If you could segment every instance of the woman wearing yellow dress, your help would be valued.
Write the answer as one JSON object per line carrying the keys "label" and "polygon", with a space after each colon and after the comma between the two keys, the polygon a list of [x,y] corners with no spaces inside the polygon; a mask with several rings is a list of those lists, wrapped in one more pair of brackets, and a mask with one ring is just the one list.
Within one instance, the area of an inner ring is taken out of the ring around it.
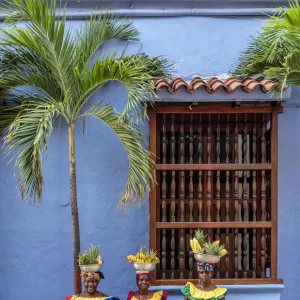
{"label": "woman wearing yellow dress", "polygon": [[148,253],[146,250],[146,246],[144,246],[140,248],[140,251],[135,255],[131,255],[127,256],[128,262],[132,263],[133,268],[136,270],[136,279],[137,291],[129,291],[128,295],[127,300],[167,300],[167,292],[159,291],[154,292],[149,290],[150,286],[151,286],[150,281],[150,271],[154,270],[156,265],[159,261],[158,256],[157,258],[156,253],[151,249]]}
{"label": "woman wearing yellow dress", "polygon": [[194,238],[190,242],[191,248],[194,253],[194,257],[197,262],[197,270],[198,278],[199,282],[195,285],[191,282],[187,282],[186,286],[181,290],[185,300],[224,300],[227,293],[227,288],[220,288],[216,286],[212,283],[212,279],[214,271],[215,265],[217,263],[220,261],[221,257],[227,255],[227,251],[224,245],[219,245],[219,241],[212,242],[207,242],[203,230],[197,230],[194,234]]}
{"label": "woman wearing yellow dress", "polygon": [[138,272],[137,270],[136,279],[136,280],[138,291],[129,291],[127,300],[166,300],[167,298],[167,292],[160,291],[152,292],[154,291],[149,291],[150,286],[151,288],[150,279],[150,273],[148,272]]}
{"label": "woman wearing yellow dress", "polygon": [[101,272],[101,268],[104,262],[100,256],[100,247],[92,245],[89,250],[82,253],[78,255],[78,259],[79,265],[81,269],[81,278],[83,282],[84,288],[85,286],[85,291],[79,294],[71,296],[67,296],[64,300],[85,300],[89,299],[98,300],[119,300],[119,298],[109,296],[105,293],[98,291],[97,288],[100,282],[104,277],[103,273]]}
{"label": "woman wearing yellow dress", "polygon": [[184,296],[184,300],[224,300],[227,293],[227,289],[218,287],[214,285],[211,281],[213,274],[215,265],[213,264],[202,262],[197,262],[197,269],[199,282],[195,285],[190,282],[187,282],[186,286],[181,290]]}
{"label": "woman wearing yellow dress", "polygon": [[98,300],[119,300],[119,298],[109,296],[97,290],[98,285],[101,279],[105,279],[102,272],[83,272],[81,275],[85,289],[85,291],[78,295],[68,296],[64,299],[67,300],[85,300],[89,299]]}

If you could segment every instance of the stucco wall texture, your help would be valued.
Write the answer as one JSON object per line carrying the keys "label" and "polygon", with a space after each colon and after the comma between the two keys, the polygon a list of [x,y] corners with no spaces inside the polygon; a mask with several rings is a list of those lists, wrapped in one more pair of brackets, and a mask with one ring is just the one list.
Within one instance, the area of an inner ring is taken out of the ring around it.
{"label": "stucco wall texture", "polygon": [[[63,122],[57,122],[51,139],[48,155],[44,157],[43,165],[45,184],[42,205],[35,205],[22,202],[16,189],[18,171],[4,159],[0,161],[0,299],[11,300],[23,299],[38,300],[62,300],[64,296],[72,294],[72,237],[71,214],[69,202],[67,127]],[[96,120],[89,120],[86,133],[82,135],[82,124],[76,123],[76,143],[78,194],[82,250],[93,244],[100,244],[102,256],[105,262],[103,269],[106,279],[101,282],[100,287],[101,291],[126,299],[127,291],[135,288],[135,277],[133,271],[126,261],[126,255],[136,251],[140,245],[149,243],[149,210],[148,197],[140,208],[132,207],[126,213],[116,212],[116,205],[125,185],[128,165],[124,149],[112,131]],[[135,18],[134,23],[141,33],[141,43],[131,44],[126,49],[128,53],[142,51],[152,55],[164,55],[177,63],[176,75],[191,79],[193,75],[208,76],[228,73],[243,47],[262,25],[262,20],[251,18],[224,18],[181,17],[177,18]],[[279,257],[278,263],[279,277],[283,278],[285,287],[281,300],[299,299],[300,289],[298,282],[300,237],[297,231],[300,209],[299,195],[300,191],[299,179],[300,171],[300,113],[298,108],[288,103],[279,120]],[[104,99],[121,109],[126,101],[126,92],[122,86],[110,84],[95,94],[91,102]],[[117,46],[119,51],[123,51],[126,44],[115,41],[106,46],[104,52]],[[300,93],[295,90],[292,94],[292,100],[297,103]],[[78,20],[69,24],[75,28],[82,24]],[[228,97],[221,91],[217,94],[220,99]],[[255,298],[266,299],[263,294],[257,294]],[[144,130],[148,135],[148,125],[145,121]],[[228,299],[237,299],[229,295]],[[256,98],[260,97],[259,91]]]}

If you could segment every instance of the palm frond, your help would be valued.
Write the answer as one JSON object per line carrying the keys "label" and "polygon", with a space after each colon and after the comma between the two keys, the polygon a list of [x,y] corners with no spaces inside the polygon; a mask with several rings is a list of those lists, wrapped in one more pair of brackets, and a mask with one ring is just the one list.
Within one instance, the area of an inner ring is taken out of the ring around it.
{"label": "palm frond", "polygon": [[107,41],[114,39],[119,39],[129,41],[137,41],[139,33],[130,20],[126,18],[121,18],[117,15],[113,13],[108,11],[104,12],[99,15],[93,15],[92,13],[90,18],[77,32],[77,39],[76,54],[79,71],[80,70],[85,67],[95,52]]}
{"label": "palm frond", "polygon": [[34,101],[29,101],[22,104],[22,109],[18,116],[14,120],[9,127],[4,139],[5,155],[13,155],[11,159],[16,159],[16,166],[20,169],[19,178],[19,186],[22,199],[24,199],[28,196],[36,200],[40,201],[42,196],[43,179],[42,168],[42,153],[43,149],[47,151],[48,147],[48,142],[52,132],[52,122],[59,112],[60,106],[56,103],[50,104],[42,99],[38,103]]}
{"label": "palm frond", "polygon": [[153,81],[154,80],[160,77],[170,77],[170,73],[174,70],[174,63],[161,56],[155,57],[150,57],[144,53],[138,55],[127,56],[121,57],[120,61],[126,64],[134,70],[137,79],[139,73],[141,76],[139,83],[129,89],[127,87],[128,93],[128,99],[121,117],[125,117],[127,119],[132,120],[133,112],[138,118],[143,119],[146,117],[146,109],[148,105],[152,103],[154,97],[156,97],[154,88]]}
{"label": "palm frond", "polygon": [[[75,42],[75,36],[70,29],[66,29],[66,12],[64,11],[59,19],[56,15],[56,1],[22,0],[8,0],[5,5],[10,15],[5,19],[9,26],[0,28],[0,89],[10,94],[17,89],[21,89],[17,106],[8,109],[0,103],[0,130],[9,127],[5,139],[6,154],[15,154],[16,164],[20,169],[20,189],[23,197],[29,196],[40,199],[42,192],[42,171],[41,150],[46,147],[52,131],[52,121],[59,113],[70,123],[74,123],[85,104],[97,89],[109,81],[118,81],[124,85],[128,93],[128,100],[124,111],[120,114],[113,112],[113,107],[95,108],[80,116],[92,115],[105,122],[118,134],[129,156],[129,177],[125,191],[120,202],[120,206],[140,200],[144,197],[149,184],[148,179],[153,177],[152,170],[153,166],[149,151],[144,148],[145,141],[138,128],[132,125],[133,115],[144,119],[147,103],[155,96],[152,80],[162,76],[168,76],[172,68],[168,60],[161,57],[150,57],[145,54],[117,58],[113,55],[103,58],[98,57],[92,68],[86,65],[93,53],[106,41],[115,38],[131,41],[137,40],[138,32],[128,19],[122,19],[110,13],[92,17],[78,33],[79,43]],[[28,86],[38,89],[39,95],[25,95],[20,87]]]}
{"label": "palm frond", "polygon": [[151,97],[155,96],[152,80],[161,76],[168,76],[172,65],[165,59],[158,57],[151,58],[144,54],[140,55],[134,55],[125,57],[117,58],[113,55],[107,57],[101,60],[97,60],[91,68],[86,67],[80,72],[79,68],[75,72],[76,84],[78,88],[78,96],[77,105],[74,111],[77,114],[95,91],[97,91],[101,86],[110,81],[118,81],[124,85],[128,93],[128,99],[122,116],[131,120],[133,115],[134,115],[141,119],[145,117],[145,108],[147,105],[147,101],[151,101]]}
{"label": "palm frond", "polygon": [[[27,0],[10,0],[5,2],[4,7],[8,13],[8,15],[5,20],[6,23],[13,25],[15,25],[24,20],[26,24],[33,31],[38,31],[44,35],[49,41],[53,46],[54,49],[59,57],[64,48],[63,44],[65,41],[66,13],[66,5],[62,14],[57,16],[56,15],[56,0],[45,1]],[[61,19],[59,23],[57,19]]]}
{"label": "palm frond", "polygon": [[291,52],[290,54],[285,57],[285,60],[282,67],[275,67],[267,69],[265,73],[270,77],[277,80],[279,84],[278,83],[278,88],[281,92],[282,93],[287,85],[291,87],[299,86],[300,84],[300,50],[296,49],[296,50]]}
{"label": "palm frond", "polygon": [[2,134],[7,127],[12,124],[21,111],[22,110],[21,106],[11,107],[7,106],[3,101],[0,101],[1,102],[3,102],[0,105],[0,134]]}
{"label": "palm frond", "polygon": [[74,83],[72,68],[75,58],[75,44],[74,37],[70,29],[66,30],[66,12],[65,10],[59,22],[55,14],[56,8],[56,0],[51,0],[49,5],[47,1],[25,0],[24,2],[19,0],[8,1],[6,5],[11,12],[6,21],[10,22],[14,25],[16,15],[18,16],[16,21],[25,20],[25,28],[21,28],[14,26],[5,27],[0,30],[0,42],[3,61],[7,64],[5,69],[8,72],[17,68],[17,72],[26,69],[27,73],[43,73],[45,77],[44,81],[48,82],[48,86],[52,83],[50,90],[58,90],[56,86],[61,88],[62,99],[66,91],[74,91],[73,83]]}
{"label": "palm frond", "polygon": [[280,8],[280,14],[276,16],[270,16],[256,38],[252,38],[251,42],[247,49],[242,53],[236,66],[232,74],[239,78],[244,78],[259,75],[265,75],[267,78],[279,80],[279,89],[285,88],[289,71],[287,68],[286,62],[291,53],[300,49],[300,5],[298,1],[290,2],[290,7],[287,9]]}
{"label": "palm frond", "polygon": [[235,76],[239,78],[245,78],[253,76],[260,74],[264,74],[266,69],[273,67],[278,66],[282,63],[289,50],[285,44],[281,42],[278,42],[278,39],[270,40],[264,38],[263,34],[259,34],[255,39],[253,39],[248,47],[241,55],[235,69],[232,73]]}
{"label": "palm frond", "polygon": [[106,105],[101,107],[102,103],[99,103],[94,105],[83,114],[77,118],[84,118],[89,116],[94,117],[103,122],[113,130],[119,138],[123,145],[127,153],[129,165],[127,184],[119,202],[119,207],[123,209],[128,207],[132,203],[141,203],[145,197],[146,193],[150,186],[149,179],[153,179],[154,173],[153,174],[154,166],[150,152],[145,146],[146,142],[143,135],[137,126],[134,125],[121,119],[118,113],[117,114],[112,106]]}
{"label": "palm frond", "polygon": [[131,61],[131,64],[135,64],[140,66],[141,70],[149,74],[150,75],[152,80],[161,77],[170,77],[170,74],[175,71],[175,63],[170,61],[166,58],[162,56],[151,57],[145,53],[141,53],[141,54],[129,56],[122,56],[121,58],[123,62]]}
{"label": "palm frond", "polygon": [[12,93],[5,89],[0,89],[0,134],[5,132],[5,131],[14,121],[19,115],[23,111],[24,107],[23,108],[22,103],[33,101],[37,103],[41,101],[49,101],[44,97],[42,97],[34,93],[29,93],[23,92],[18,94],[16,93]]}
{"label": "palm frond", "polygon": [[[20,88],[24,86],[32,86],[51,97],[60,101],[62,100],[64,95],[63,86],[57,83],[57,79],[53,73],[53,69],[45,63],[40,60],[31,65],[30,58],[37,57],[33,52],[32,54],[26,53],[14,53],[16,56],[16,60],[12,55],[9,61],[5,61],[3,58],[2,53],[7,57],[9,54],[9,52],[2,49],[3,51],[0,50],[0,67],[2,71],[0,75],[0,87],[4,89],[10,90],[14,90]],[[26,66],[22,63],[29,62]],[[40,76],[41,72],[43,72],[44,76]]]}

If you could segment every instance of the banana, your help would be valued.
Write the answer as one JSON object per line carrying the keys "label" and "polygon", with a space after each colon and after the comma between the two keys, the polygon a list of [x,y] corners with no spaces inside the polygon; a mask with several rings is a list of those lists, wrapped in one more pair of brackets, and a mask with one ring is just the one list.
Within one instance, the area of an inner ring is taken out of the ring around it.
{"label": "banana", "polygon": [[225,249],[223,249],[220,253],[221,257],[225,256],[226,254],[227,256],[228,251]]}
{"label": "banana", "polygon": [[194,253],[200,253],[201,251],[201,247],[198,241],[194,238],[191,240],[190,239],[190,244],[192,249]]}
{"label": "banana", "polygon": [[195,239],[195,245],[197,253],[200,253],[201,251],[201,247],[198,241]]}
{"label": "banana", "polygon": [[149,252],[146,251],[146,248],[142,247],[139,252],[136,253],[136,255],[131,255],[127,256],[127,258],[128,262],[147,263],[159,263],[159,260],[157,256],[156,257],[156,252],[155,252],[152,250]]}
{"label": "banana", "polygon": [[97,264],[101,264],[102,266],[103,262],[103,259],[102,261],[101,256],[98,256],[97,259]]}
{"label": "banana", "polygon": [[194,249],[193,240],[190,240],[190,244],[191,248],[193,251],[194,253]]}
{"label": "banana", "polygon": [[127,256],[128,263],[129,262],[136,262],[137,260],[137,259],[134,255],[131,255]]}

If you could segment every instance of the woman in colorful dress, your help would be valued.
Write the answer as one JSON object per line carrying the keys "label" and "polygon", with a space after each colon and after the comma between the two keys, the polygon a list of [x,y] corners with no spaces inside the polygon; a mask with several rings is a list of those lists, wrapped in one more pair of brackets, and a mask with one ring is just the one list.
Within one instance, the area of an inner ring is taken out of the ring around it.
{"label": "woman in colorful dress", "polygon": [[227,288],[220,288],[216,286],[212,283],[212,279],[214,272],[215,264],[219,262],[223,256],[227,255],[227,251],[224,245],[219,245],[219,241],[211,242],[206,242],[206,237],[203,230],[196,230],[194,234],[194,238],[190,240],[191,248],[194,253],[194,257],[197,262],[197,270],[198,278],[199,282],[195,285],[191,282],[187,282],[186,286],[181,290],[185,300],[224,300],[227,293]]}
{"label": "woman in colorful dress", "polygon": [[197,269],[199,282],[195,286],[192,282],[187,282],[186,286],[181,290],[184,296],[184,300],[224,300],[227,293],[227,288],[221,288],[216,286],[211,282],[214,271],[215,265],[205,262],[197,262]]}
{"label": "woman in colorful dress", "polygon": [[85,300],[91,298],[94,300],[119,300],[119,298],[109,296],[97,290],[98,285],[101,279],[105,279],[102,272],[83,272],[81,275],[82,280],[85,288],[84,292],[78,295],[68,296],[64,299],[67,300]]}
{"label": "woman in colorful dress", "polygon": [[154,270],[159,260],[155,252],[151,249],[148,253],[146,250],[146,246],[142,246],[139,251],[136,255],[131,255],[127,256],[128,262],[132,263],[132,267],[136,270],[136,279],[137,291],[129,291],[128,295],[127,300],[167,300],[167,292],[159,291],[154,292],[149,290],[151,286],[150,281],[150,271]]}
{"label": "woman in colorful dress", "polygon": [[152,292],[154,291],[149,291],[150,286],[151,288],[150,279],[150,273],[148,272],[141,272],[137,271],[136,274],[136,282],[138,291],[129,291],[127,300],[166,300],[167,298],[167,292],[160,291]]}

